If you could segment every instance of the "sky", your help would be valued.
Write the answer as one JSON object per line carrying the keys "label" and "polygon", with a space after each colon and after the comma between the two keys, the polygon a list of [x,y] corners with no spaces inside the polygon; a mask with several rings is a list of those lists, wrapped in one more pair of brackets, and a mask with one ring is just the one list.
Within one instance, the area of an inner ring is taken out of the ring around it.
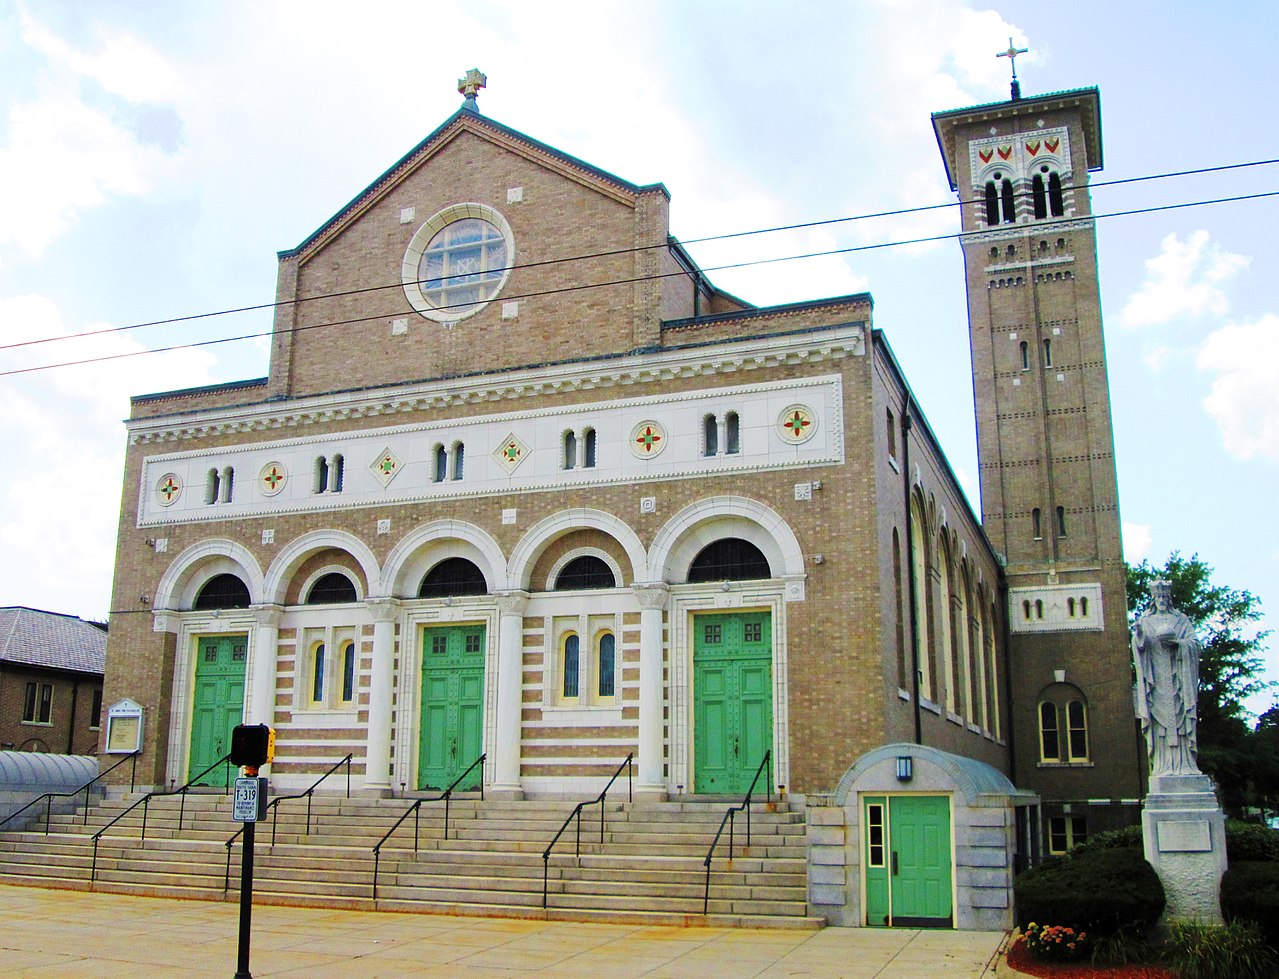
{"label": "sky", "polygon": [[[1279,163],[1143,181],[1150,176],[1279,158],[1273,107],[1279,72],[1269,47],[1279,25],[1279,6],[1266,2],[1146,4],[979,2],[960,0],[700,0],[597,0],[583,18],[581,3],[519,0],[345,3],[310,0],[151,5],[121,0],[0,0],[0,442],[10,474],[0,485],[0,602],[100,618],[108,615],[129,396],[266,375],[268,347],[261,337],[194,347],[184,345],[269,331],[278,250],[294,247],[458,108],[457,79],[474,66],[489,76],[479,104],[485,115],[636,183],[663,182],[671,194],[671,227],[718,286],[760,305],[871,291],[875,314],[975,507],[977,469],[962,255],[954,239],[713,271],[727,265],[956,233],[955,208],[698,243],[701,238],[951,202],[929,113],[1008,98],[1008,39],[1029,51],[1016,60],[1025,96],[1096,85],[1101,91],[1105,170],[1094,175],[1093,203],[1099,216],[1097,231],[1126,559],[1161,564],[1171,552],[1197,553],[1216,569],[1215,580],[1258,595],[1269,627],[1279,624],[1279,537],[1268,523],[1279,470],[1279,251],[1274,246],[1279,196],[1168,209],[1174,205],[1279,191]],[[1268,655],[1268,677],[1279,681],[1279,653]]]}

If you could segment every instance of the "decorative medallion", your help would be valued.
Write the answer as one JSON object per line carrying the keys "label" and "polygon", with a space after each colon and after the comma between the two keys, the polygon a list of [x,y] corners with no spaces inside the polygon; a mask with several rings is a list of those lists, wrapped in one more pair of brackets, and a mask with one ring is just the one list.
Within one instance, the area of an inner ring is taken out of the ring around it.
{"label": "decorative medallion", "polygon": [[649,459],[657,456],[665,449],[668,439],[665,428],[660,423],[653,421],[643,421],[633,428],[630,438],[630,449],[635,456],[644,459]]}
{"label": "decorative medallion", "polygon": [[269,497],[277,494],[284,488],[288,477],[287,472],[283,465],[277,462],[270,462],[263,467],[259,475],[259,488],[262,494]]}
{"label": "decorative medallion", "polygon": [[402,463],[400,459],[388,446],[375,460],[370,469],[383,486],[387,486],[400,470]]}
{"label": "decorative medallion", "polygon": [[508,473],[513,472],[521,463],[530,451],[528,445],[511,432],[492,455]]}
{"label": "decorative medallion", "polygon": [[182,494],[183,486],[180,477],[174,473],[167,473],[161,477],[156,486],[157,499],[161,506],[168,507],[177,501]]}
{"label": "decorative medallion", "polygon": [[794,404],[784,409],[779,416],[777,424],[779,433],[784,442],[794,445],[799,445],[807,441],[815,434],[817,426],[816,419],[812,409],[805,405],[799,404]]}

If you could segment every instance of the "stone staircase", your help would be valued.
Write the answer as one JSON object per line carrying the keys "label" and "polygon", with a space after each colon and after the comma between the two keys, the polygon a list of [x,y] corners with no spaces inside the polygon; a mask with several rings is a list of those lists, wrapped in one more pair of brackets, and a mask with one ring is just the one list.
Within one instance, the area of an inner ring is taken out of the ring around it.
{"label": "stone staircase", "polygon": [[[316,793],[308,833],[305,800],[287,800],[278,807],[274,846],[271,819],[258,825],[255,851],[254,902],[438,913],[682,924],[690,922],[761,927],[818,927],[821,919],[807,917],[804,810],[784,802],[752,805],[752,845],[744,849],[744,815],[737,814],[737,845],[729,858],[726,831],[713,862],[708,913],[703,917],[704,856],[730,801],[607,802],[604,839],[600,842],[600,806],[589,806],[582,815],[580,856],[575,855],[576,829],[571,823],[553,850],[547,869],[545,910],[543,906],[543,851],[576,804],[564,801],[452,799],[446,840],[442,801],[421,806],[416,853],[411,814],[381,849],[375,900],[373,846],[406,810],[412,800],[346,798]],[[160,796],[149,804],[145,841],[140,839],[142,808],[133,811],[102,836],[94,865],[92,836],[137,798],[111,800],[79,813],[53,817],[48,837],[41,821],[29,831],[0,833],[0,882],[214,900],[238,900],[241,848],[238,840],[229,852],[225,842],[241,825],[232,821],[230,797],[221,793],[189,793],[179,830],[180,799]]]}

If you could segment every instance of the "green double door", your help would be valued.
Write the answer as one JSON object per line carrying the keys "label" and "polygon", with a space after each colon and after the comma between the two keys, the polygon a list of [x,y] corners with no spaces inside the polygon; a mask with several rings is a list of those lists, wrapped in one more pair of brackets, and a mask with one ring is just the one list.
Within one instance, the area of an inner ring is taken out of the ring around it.
{"label": "green double door", "polygon": [[864,799],[863,859],[865,870],[867,924],[908,927],[953,927],[951,830],[949,797],[943,796],[871,796]]}
{"label": "green double door", "polygon": [[[485,630],[482,624],[428,628],[423,631],[421,714],[419,741],[418,789],[445,789],[477,759],[482,750],[482,734]],[[480,785],[481,769],[477,768],[458,789],[474,789]]]}
{"label": "green double door", "polygon": [[[772,662],[771,615],[767,612],[740,612],[736,613],[696,615],[693,622],[694,722],[694,791],[700,793],[743,794],[749,787],[766,753],[772,746]],[[762,778],[758,788],[764,789]]]}
{"label": "green double door", "polygon": [[221,766],[204,774],[200,774],[230,750],[231,730],[242,722],[246,667],[247,635],[200,637],[197,642],[191,740],[187,778],[201,775],[196,784],[223,785],[227,776]]}

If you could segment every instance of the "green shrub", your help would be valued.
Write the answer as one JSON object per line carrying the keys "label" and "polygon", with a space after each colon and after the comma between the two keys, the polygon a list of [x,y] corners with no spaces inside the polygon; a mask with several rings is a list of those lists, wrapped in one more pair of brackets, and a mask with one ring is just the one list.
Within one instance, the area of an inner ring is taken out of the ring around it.
{"label": "green shrub", "polygon": [[1279,950],[1279,863],[1256,861],[1232,861],[1223,877],[1221,885],[1221,903],[1223,914],[1228,921],[1251,922],[1257,926],[1263,939],[1270,948]]}
{"label": "green shrub", "polygon": [[1091,963],[1107,966],[1119,966],[1133,964],[1146,964],[1158,960],[1159,956],[1158,942],[1144,926],[1139,928],[1126,926],[1109,935],[1089,936]]}
{"label": "green shrub", "polygon": [[1224,926],[1208,925],[1193,922],[1175,921],[1171,923],[1169,937],[1165,945],[1166,960],[1181,979],[1271,979],[1279,963],[1263,941],[1260,932],[1252,923],[1237,920]]}
{"label": "green shrub", "polygon": [[1279,861],[1279,830],[1270,829],[1264,825],[1231,820],[1226,825],[1227,860],[1232,863],[1240,861]]}
{"label": "green shrub", "polygon": [[1067,856],[1071,857],[1103,849],[1124,848],[1133,848],[1142,849],[1143,845],[1142,828],[1140,824],[1095,834],[1085,842],[1068,851]]}
{"label": "green shrub", "polygon": [[1079,853],[1069,859],[1044,864],[1017,875],[1014,886],[1017,922],[1024,930],[1031,921],[1063,925],[1087,932],[1094,938],[1114,934],[1127,926],[1141,934],[1153,927],[1162,913],[1165,902],[1162,884],[1138,848],[1101,848]]}

